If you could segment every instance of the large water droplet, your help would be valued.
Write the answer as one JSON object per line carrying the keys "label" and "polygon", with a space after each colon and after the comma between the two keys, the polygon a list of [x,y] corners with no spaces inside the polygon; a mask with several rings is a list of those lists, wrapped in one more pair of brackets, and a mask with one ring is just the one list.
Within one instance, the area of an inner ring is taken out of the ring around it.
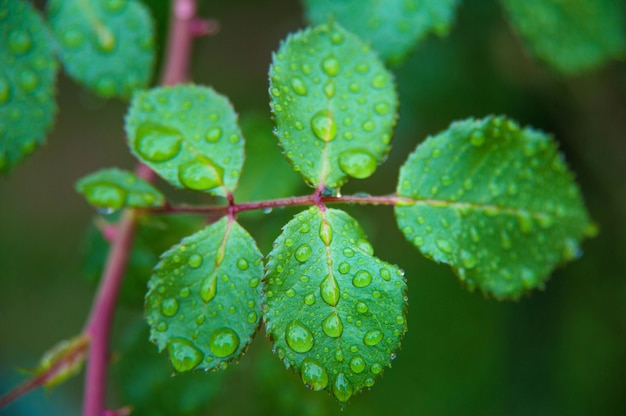
{"label": "large water droplet", "polygon": [[175,298],[168,298],[163,301],[161,305],[161,312],[166,316],[170,317],[174,316],[177,312],[179,307],[178,302]]}
{"label": "large water droplet", "polygon": [[339,155],[339,165],[342,171],[354,178],[361,179],[369,177],[376,169],[377,164],[374,156],[367,151],[362,149],[352,149],[343,151]]}
{"label": "large water droplet", "polygon": [[322,68],[327,75],[332,77],[333,76],[337,75],[340,69],[340,65],[338,59],[333,55],[329,55],[329,56],[325,58],[322,62]]}
{"label": "large water droplet", "polygon": [[343,325],[341,320],[337,314],[333,312],[322,322],[322,328],[324,333],[328,336],[332,338],[336,338],[340,337],[343,331]]}
{"label": "large water droplet", "polygon": [[343,373],[339,373],[332,386],[332,390],[335,397],[339,402],[345,403],[351,398],[353,391],[352,385],[346,376]]}
{"label": "large water droplet", "polygon": [[368,346],[374,346],[381,342],[383,338],[383,333],[379,330],[373,330],[366,333],[363,339],[364,344]]}
{"label": "large water droplet", "polygon": [[200,293],[202,300],[206,303],[210,302],[214,298],[216,294],[216,283],[217,279],[215,275],[211,275],[206,278],[202,281],[200,289]]}
{"label": "large water droplet", "polygon": [[328,110],[319,110],[311,119],[311,128],[316,137],[324,142],[328,142],[332,140],[336,137],[337,131],[337,126],[334,120],[332,113]]}
{"label": "large water droplet", "polygon": [[182,372],[191,370],[194,368],[201,362],[205,355],[197,348],[194,345],[191,341],[183,338],[172,338],[168,343],[167,347],[171,362],[177,372]]}
{"label": "large water droplet", "polygon": [[364,371],[366,364],[363,358],[362,357],[357,355],[353,357],[350,361],[349,366],[350,364],[350,368],[354,373],[358,374]]}
{"label": "large water droplet", "polygon": [[311,247],[307,244],[303,244],[297,248],[294,253],[294,257],[300,262],[303,263],[307,261],[310,258],[311,254]]}
{"label": "large water droplet", "polygon": [[313,348],[314,340],[313,334],[302,324],[297,321],[293,321],[286,327],[285,338],[288,346],[294,351],[300,353],[304,353],[309,351]]}
{"label": "large water droplet", "polygon": [[218,357],[226,357],[233,354],[239,346],[239,338],[233,330],[229,328],[221,328],[212,333],[210,337],[209,344],[210,349],[213,354]]}
{"label": "large water droplet", "polygon": [[201,265],[203,260],[201,255],[196,254],[192,254],[188,259],[188,265],[193,268],[197,268]]}
{"label": "large water droplet", "polygon": [[359,270],[355,275],[352,282],[355,287],[362,288],[367,286],[370,284],[372,280],[372,276],[368,271],[364,270]]}
{"label": "large water droplet", "polygon": [[143,123],[137,128],[136,135],[136,149],[140,156],[151,162],[163,162],[171,159],[177,155],[180,151],[183,138],[181,132],[175,129],[148,121]]}
{"label": "large water droplet", "polygon": [[206,159],[204,159],[203,163],[197,162],[193,162],[180,166],[178,170],[178,178],[184,187],[192,190],[203,191],[211,189],[221,185],[223,170]]}
{"label": "large water droplet", "polygon": [[17,28],[10,31],[7,38],[9,49],[14,53],[19,54],[23,54],[27,52],[31,49],[32,45],[32,40],[30,35],[27,31],[22,29]]}
{"label": "large water droplet", "polygon": [[318,391],[323,389],[327,386],[328,382],[328,375],[325,369],[318,363],[312,359],[308,358],[302,361],[301,373],[301,377],[304,384],[309,388],[315,391]]}
{"label": "large water droplet", "polygon": [[332,241],[333,233],[332,227],[326,221],[322,221],[320,224],[319,235],[320,239],[324,242],[325,245],[329,246]]}
{"label": "large water droplet", "polygon": [[101,208],[106,208],[115,210],[121,208],[125,205],[127,197],[127,192],[116,185],[108,183],[97,183],[87,188],[86,192],[86,196],[90,203],[95,206]]}
{"label": "large water droplet", "polygon": [[336,306],[340,298],[340,290],[338,284],[333,275],[329,274],[322,282],[320,285],[320,293],[322,298],[325,302],[331,306]]}

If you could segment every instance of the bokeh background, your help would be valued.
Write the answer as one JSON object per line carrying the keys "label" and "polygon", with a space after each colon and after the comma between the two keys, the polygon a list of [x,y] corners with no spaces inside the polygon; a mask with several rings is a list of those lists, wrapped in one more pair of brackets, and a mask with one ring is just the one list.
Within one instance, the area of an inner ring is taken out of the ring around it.
{"label": "bokeh background", "polygon": [[[371,179],[349,182],[342,193],[367,192],[377,195],[394,192],[398,168],[418,143],[458,119],[499,113],[554,134],[579,182],[591,215],[599,226],[599,236],[585,243],[582,259],[556,270],[544,291],[536,291],[517,302],[497,302],[463,290],[449,267],[426,260],[400,235],[389,207],[346,207],[364,226],[378,257],[405,268],[409,289],[408,331],[393,365],[372,389],[354,397],[342,411],[344,415],[626,415],[626,63],[617,61],[587,75],[567,78],[550,71],[528,55],[494,0],[463,1],[449,37],[424,40],[402,67],[394,69],[402,103],[391,155]],[[130,169],[135,165],[124,142],[123,123],[127,102],[99,99],[61,74],[58,84],[59,114],[47,144],[0,183],[0,393],[25,378],[20,369],[33,368],[44,351],[81,330],[93,299],[101,245],[88,229],[98,216],[72,188],[77,178],[110,165]],[[140,298],[131,291],[144,286],[140,279],[132,281],[117,314],[110,377],[110,405],[134,404],[137,415],[205,415],[339,415],[341,408],[326,392],[310,393],[293,373],[285,371],[260,330],[247,355],[223,373],[181,375],[174,377],[168,359],[148,343]],[[246,127],[250,157],[244,171],[240,200],[303,194],[308,192],[290,172],[255,174],[255,169],[285,169],[271,134],[267,72],[272,54],[283,37],[305,25],[299,2],[283,0],[202,1],[201,14],[218,20],[222,28],[217,35],[197,41],[193,61],[193,79],[229,96]],[[2,415],[67,415],[80,413],[82,375],[47,393],[40,389],[1,411]],[[281,228],[297,210],[286,209],[240,217],[266,254]],[[150,0],[161,39],[166,31],[167,1]],[[210,201],[186,192],[171,192],[174,200],[206,203]],[[136,263],[137,275],[151,267],[151,256]]]}

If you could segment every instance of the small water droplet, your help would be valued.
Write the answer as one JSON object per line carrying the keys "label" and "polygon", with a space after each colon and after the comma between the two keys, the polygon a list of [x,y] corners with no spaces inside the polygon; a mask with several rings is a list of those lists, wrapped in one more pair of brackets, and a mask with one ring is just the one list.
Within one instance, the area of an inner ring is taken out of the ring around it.
{"label": "small water droplet", "polygon": [[328,376],[326,370],[317,362],[310,358],[306,358],[302,363],[301,372],[301,377],[304,384],[309,388],[315,391],[318,391],[323,389],[327,386],[328,382]]}
{"label": "small water droplet", "polygon": [[320,293],[322,298],[325,302],[331,306],[336,306],[340,298],[340,290],[338,284],[333,275],[329,274],[322,282],[320,285]]}
{"label": "small water droplet", "polygon": [[10,31],[7,37],[8,45],[11,52],[18,54],[23,54],[27,52],[31,49],[32,45],[32,40],[30,35],[27,31],[22,29],[17,28]]}
{"label": "small water droplet", "polygon": [[300,262],[303,263],[307,261],[310,257],[312,252],[311,247],[307,244],[303,244],[297,248],[294,253],[294,257]]}
{"label": "small water droplet", "polygon": [[377,165],[375,157],[367,151],[362,149],[350,149],[344,151],[339,154],[339,165],[341,170],[350,176],[359,179],[363,179],[372,175],[376,169]]}
{"label": "small water droplet", "polygon": [[365,370],[366,364],[363,358],[359,355],[355,356],[351,359],[349,364],[351,369],[354,373],[359,374]]}
{"label": "small water droplet", "polygon": [[253,311],[248,313],[246,318],[249,323],[255,323],[257,320],[257,313]]}
{"label": "small water droplet", "polygon": [[343,250],[343,254],[347,257],[350,258],[354,256],[354,250],[353,250],[350,248],[346,248]]}
{"label": "small water droplet", "polygon": [[176,371],[181,372],[192,370],[194,368],[201,362],[205,355],[197,348],[194,345],[191,341],[183,338],[172,338],[167,345],[167,347],[171,362]]}
{"label": "small water droplet", "polygon": [[482,132],[478,131],[476,131],[471,134],[470,138],[470,142],[473,146],[478,147],[482,146],[483,145],[485,141],[485,137]]}
{"label": "small water droplet", "polygon": [[373,330],[366,333],[363,339],[364,344],[368,346],[374,346],[380,343],[384,337],[383,333],[379,330]]}
{"label": "small water droplet", "polygon": [[535,286],[536,282],[536,278],[535,275],[532,270],[529,269],[525,267],[524,266],[521,270],[521,278],[523,286],[527,289],[531,289]]}
{"label": "small water droplet", "polygon": [[185,298],[189,296],[190,294],[190,288],[188,287],[183,287],[179,292],[180,297]]}
{"label": "small water droplet", "polygon": [[116,210],[123,207],[125,205],[127,197],[127,192],[123,189],[111,183],[97,183],[90,186],[86,189],[86,196],[90,203],[95,206],[104,209]]}
{"label": "small water droplet", "polygon": [[249,286],[253,288],[256,288],[260,282],[260,279],[258,278],[254,278],[249,281]]}
{"label": "small water droplet", "polygon": [[196,254],[194,254],[190,256],[188,260],[188,265],[193,268],[197,268],[201,265],[203,260],[201,255]]}
{"label": "small water droplet", "polygon": [[214,188],[222,184],[222,180],[223,170],[211,162],[204,156],[202,162],[192,162],[179,166],[178,171],[178,178],[183,186],[191,190],[204,191]]}
{"label": "small water droplet", "polygon": [[305,304],[310,306],[314,304],[315,302],[315,295],[313,294],[307,294],[304,299]]}
{"label": "small water droplet", "polygon": [[116,84],[116,80],[111,76],[107,75],[102,75],[95,83],[95,89],[97,93],[105,97],[109,97],[115,94],[117,88]]}
{"label": "small water droplet", "polygon": [[337,126],[334,120],[332,113],[328,110],[320,110],[312,117],[310,122],[311,128],[316,137],[321,140],[325,142],[329,142],[333,140],[336,136],[337,132]]}
{"label": "small water droplet", "polygon": [[247,270],[249,266],[248,262],[247,260],[243,258],[239,258],[237,261],[237,268],[239,268],[241,270]]}
{"label": "small water droplet", "polygon": [[382,268],[380,271],[381,277],[386,281],[390,281],[391,277],[391,274],[389,270],[385,268]]}
{"label": "small water droplet", "polygon": [[320,239],[323,241],[326,246],[330,245],[332,241],[333,233],[332,227],[326,221],[322,221],[320,224],[319,235]]}
{"label": "small water droplet", "polygon": [[200,293],[202,300],[206,303],[210,302],[214,298],[216,294],[216,282],[217,280],[215,275],[211,275],[202,281],[200,289]]}
{"label": "small water droplet", "polygon": [[474,254],[467,250],[463,249],[462,248],[460,255],[462,264],[463,263],[464,268],[470,269],[474,268],[477,264],[477,259]]}
{"label": "small water droplet", "polygon": [[286,327],[285,338],[288,346],[294,351],[298,353],[305,353],[311,350],[314,344],[314,339],[313,335],[304,325],[297,321],[293,321]]}
{"label": "small water droplet", "polygon": [[208,142],[213,143],[218,142],[222,135],[222,130],[220,127],[216,126],[208,129],[205,133],[205,140]]}
{"label": "small water droplet", "polygon": [[212,333],[209,340],[209,347],[211,351],[215,356],[223,358],[231,355],[235,352],[239,345],[239,337],[231,328],[221,328]]}
{"label": "small water droplet", "polygon": [[307,91],[306,84],[299,78],[296,77],[292,79],[291,84],[292,88],[296,94],[303,96],[307,94]]}
{"label": "small water droplet", "polygon": [[140,156],[151,162],[163,162],[171,159],[177,155],[180,151],[183,139],[182,134],[176,129],[150,122],[144,122],[136,129],[136,150]]}
{"label": "small water droplet", "polygon": [[333,55],[329,55],[329,56],[325,58],[322,62],[322,68],[325,73],[329,76],[333,77],[333,76],[337,75],[340,69],[340,65],[338,59]]}
{"label": "small water droplet", "polygon": [[342,373],[339,373],[332,386],[333,394],[338,401],[342,403],[346,403],[351,397],[353,392],[353,388],[352,385],[346,376]]}
{"label": "small water droplet", "polygon": [[4,103],[8,101],[11,95],[11,91],[10,84],[6,78],[2,76],[0,76],[0,104]]}
{"label": "small water droplet", "polygon": [[387,79],[386,75],[382,73],[377,73],[372,80],[372,86],[375,88],[379,89],[384,87],[387,83]]}
{"label": "small water droplet", "polygon": [[367,286],[370,284],[372,280],[372,276],[368,271],[364,270],[359,270],[355,275],[352,281],[352,282],[355,287],[362,288]]}
{"label": "small water droplet", "polygon": [[324,333],[328,336],[332,338],[336,338],[340,337],[343,331],[343,326],[342,322],[337,313],[331,313],[322,323],[322,329]]}
{"label": "small water droplet", "polygon": [[204,322],[206,318],[207,317],[203,314],[200,314],[196,316],[195,321],[198,326],[202,325]]}
{"label": "small water droplet", "polygon": [[292,287],[285,292],[285,295],[289,298],[291,298],[295,296],[296,294],[295,290]]}
{"label": "small water droplet", "polygon": [[373,374],[378,374],[382,371],[382,367],[380,364],[376,363],[375,363],[371,366],[371,370]]}
{"label": "small water droplet", "polygon": [[106,9],[111,12],[118,12],[122,10],[126,5],[127,4],[127,0],[106,0],[105,5]]}
{"label": "small water droplet", "polygon": [[359,302],[356,306],[356,310],[360,313],[366,313],[369,311],[369,307],[363,302]]}
{"label": "small water droplet", "polygon": [[167,330],[168,326],[166,322],[162,321],[158,323],[156,327],[156,330],[160,332],[164,332]]}
{"label": "small water droplet", "polygon": [[451,244],[448,240],[442,239],[437,239],[436,242],[437,247],[443,252],[449,254],[453,252],[452,246]]}
{"label": "small water droplet", "polygon": [[550,228],[553,224],[554,223],[553,219],[550,215],[546,214],[541,214],[536,217],[537,222],[541,228],[546,229]]}
{"label": "small water droplet", "polygon": [[61,37],[63,45],[68,48],[72,49],[80,47],[84,43],[84,38],[83,33],[78,30],[74,29],[69,29],[63,33]]}
{"label": "small water droplet", "polygon": [[370,132],[374,130],[376,126],[373,120],[366,120],[362,125],[363,130]]}
{"label": "small water droplet", "polygon": [[338,268],[338,269],[341,274],[347,274],[350,270],[350,264],[346,262],[341,262]]}
{"label": "small water droplet", "polygon": [[169,298],[164,300],[161,304],[161,311],[165,316],[170,317],[174,316],[177,313],[178,309],[178,301],[174,298]]}

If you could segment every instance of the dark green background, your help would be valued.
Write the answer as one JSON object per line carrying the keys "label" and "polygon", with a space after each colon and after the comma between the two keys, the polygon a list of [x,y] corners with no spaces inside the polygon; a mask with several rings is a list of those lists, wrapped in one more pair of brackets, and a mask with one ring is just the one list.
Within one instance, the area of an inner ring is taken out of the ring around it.
{"label": "dark green background", "polygon": [[[463,290],[449,268],[426,260],[400,235],[389,207],[346,208],[366,229],[378,257],[405,268],[409,287],[409,330],[392,368],[386,372],[371,391],[355,396],[344,410],[344,415],[585,415],[626,415],[626,64],[616,62],[588,75],[567,79],[549,71],[529,57],[503,17],[496,1],[464,1],[450,37],[425,41],[400,69],[395,69],[400,92],[400,117],[390,158],[370,180],[350,182],[342,192],[391,193],[395,188],[398,168],[419,141],[443,129],[454,119],[504,113],[521,122],[554,134],[578,178],[589,209],[601,232],[598,237],[585,243],[583,258],[556,271],[544,290],[533,293],[518,302],[500,303]],[[110,165],[130,169],[135,165],[125,146],[123,131],[124,102],[98,99],[62,75],[59,79],[59,115],[47,145],[0,182],[0,382],[2,393],[24,377],[16,369],[34,367],[41,354],[55,343],[79,332],[87,316],[95,286],[84,277],[81,245],[95,213],[72,189],[77,178]],[[224,374],[196,374],[171,377],[171,366],[147,340],[139,308],[121,306],[116,325],[109,405],[123,405],[133,400],[139,414],[184,414],[201,402],[208,405],[201,414],[221,415],[300,414],[339,414],[340,407],[328,394],[308,392],[294,374],[284,370],[260,331],[248,354]],[[302,12],[295,0],[204,1],[201,14],[220,20],[220,33],[197,41],[193,62],[193,80],[207,84],[229,97],[242,116],[254,112],[263,137],[271,130],[262,120],[269,120],[267,71],[272,52],[287,33],[303,27]],[[40,389],[0,412],[4,415],[78,414],[83,380],[78,377],[47,395]],[[266,215],[250,215],[240,218],[266,253],[280,228],[298,210],[285,208]],[[249,170],[243,174],[250,196],[261,199],[265,187],[272,198],[289,191],[281,175],[258,177]],[[175,200],[208,202],[188,193],[174,192]],[[161,1],[154,0],[156,15],[166,13]],[[147,382],[153,390],[141,393]],[[163,20],[156,25],[163,32]]]}

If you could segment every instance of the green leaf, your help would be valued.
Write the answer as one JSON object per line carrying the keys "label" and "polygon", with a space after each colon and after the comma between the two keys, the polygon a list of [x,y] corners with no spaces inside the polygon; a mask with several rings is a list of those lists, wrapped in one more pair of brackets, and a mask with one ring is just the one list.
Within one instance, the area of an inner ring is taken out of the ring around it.
{"label": "green leaf", "polygon": [[138,0],[51,0],[48,4],[48,14],[50,23],[58,42],[61,60],[68,74],[103,97],[129,97],[133,91],[147,87],[150,80],[155,59],[155,51],[153,42],[154,31],[149,12]]}
{"label": "green leaf", "polygon": [[350,177],[362,179],[370,176],[389,151],[392,131],[396,121],[397,99],[392,76],[372,51],[356,37],[334,23],[302,31],[290,36],[280,47],[274,56],[270,71],[271,104],[277,127],[276,133],[288,159],[293,166],[311,186],[339,187]]}
{"label": "green leaf", "polygon": [[389,366],[406,328],[405,317],[405,286],[402,270],[373,257],[373,250],[356,221],[343,211],[313,207],[307,211],[301,212],[284,227],[283,232],[277,239],[268,260],[266,278],[268,284],[265,316],[266,328],[276,353],[288,368],[292,368],[301,376],[303,383],[314,390],[328,389],[341,402],[347,402],[353,394],[365,387],[371,387],[384,366]]}
{"label": "green leaf", "polygon": [[595,69],[611,59],[624,58],[626,51],[626,30],[624,19],[626,8],[623,1],[617,0],[502,0],[502,4],[514,29],[523,37],[530,50],[540,59],[564,74],[575,74]]}
{"label": "green leaf", "polygon": [[556,265],[580,256],[579,241],[591,232],[592,228],[579,191],[554,141],[546,134],[528,128],[522,129],[514,122],[503,117],[491,117],[480,120],[470,119],[452,124],[448,130],[428,139],[415,150],[401,169],[397,192],[398,196],[407,199],[398,204],[395,211],[399,227],[407,238],[427,257],[451,265],[463,283],[470,289],[477,287],[484,293],[499,299],[517,298],[526,291],[543,285]]}
{"label": "green leaf", "polygon": [[399,63],[415,46],[419,42],[432,32],[439,36],[446,35],[449,31],[459,0],[307,0],[303,0],[306,15],[309,20],[315,24],[323,23],[330,19],[335,19],[346,28],[356,34],[371,45],[386,62]]}
{"label": "green leaf", "polygon": [[0,173],[7,173],[45,141],[45,136],[52,125],[57,108],[54,99],[54,85],[57,65],[46,29],[40,16],[29,3],[19,0],[0,0]]}
{"label": "green leaf", "polygon": [[113,168],[98,171],[80,179],[76,185],[77,191],[83,195],[88,201],[92,205],[98,208],[116,210],[125,207],[143,208],[152,207],[161,207],[165,205],[166,201],[162,193],[156,189],[153,185],[140,178],[133,173]]}
{"label": "green leaf", "polygon": [[[203,218],[196,215],[141,215],[138,219],[137,230],[124,276],[119,298],[120,302],[126,306],[143,309],[147,283],[154,267],[158,262],[159,256],[173,245],[179,243],[182,238],[196,232],[205,225]],[[87,279],[95,284],[100,280],[105,266],[110,244],[103,236],[103,232],[100,228],[116,226],[100,220],[88,228],[84,239],[82,261],[82,273]]]}
{"label": "green leaf", "polygon": [[164,253],[149,282],[149,290],[146,296],[146,317],[151,329],[151,340],[157,344],[160,350],[167,348],[172,363],[176,371],[181,372],[196,369],[212,370],[225,368],[229,362],[239,359],[246,349],[259,325],[261,292],[263,271],[262,256],[252,238],[235,220],[223,219],[185,239]]}
{"label": "green leaf", "polygon": [[126,121],[126,132],[131,150],[136,157],[151,168],[164,179],[174,186],[191,190],[204,192],[219,196],[226,196],[234,191],[237,185],[244,159],[244,141],[237,123],[237,116],[227,98],[206,87],[187,85],[174,87],[164,87],[138,93],[133,97]]}
{"label": "green leaf", "polygon": [[84,363],[89,342],[89,338],[85,335],[81,334],[70,339],[61,341],[51,349],[44,354],[40,361],[39,365],[32,373],[39,375],[46,375],[44,385],[47,388],[52,388],[66,381],[70,378],[79,374],[82,369]]}

